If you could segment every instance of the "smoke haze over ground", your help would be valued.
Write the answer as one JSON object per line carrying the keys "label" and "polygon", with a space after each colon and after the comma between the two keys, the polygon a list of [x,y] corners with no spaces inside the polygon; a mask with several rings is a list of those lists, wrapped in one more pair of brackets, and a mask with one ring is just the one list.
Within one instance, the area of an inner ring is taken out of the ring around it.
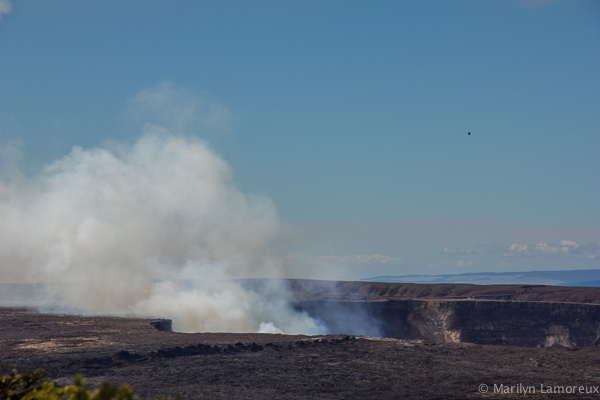
{"label": "smoke haze over ground", "polygon": [[231,168],[201,140],[171,133],[168,129],[157,125],[147,125],[141,137],[131,145],[117,143],[92,149],[73,148],[71,153],[45,167],[44,171],[32,178],[23,176],[14,168],[5,168],[0,183],[0,282],[48,283],[49,293],[44,305],[86,313],[125,313],[172,318],[175,330],[183,331],[283,332],[316,334],[325,332],[324,326],[304,313],[294,312],[287,302],[287,290],[274,280],[257,291],[244,288],[231,278],[280,277],[279,261],[268,254],[268,244],[280,225],[275,208],[269,199],[242,193],[233,186]]}

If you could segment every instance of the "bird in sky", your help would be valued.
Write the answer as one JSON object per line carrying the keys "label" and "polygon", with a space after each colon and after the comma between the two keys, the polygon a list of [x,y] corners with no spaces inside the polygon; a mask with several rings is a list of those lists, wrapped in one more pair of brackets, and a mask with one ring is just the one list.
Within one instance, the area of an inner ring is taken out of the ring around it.
{"label": "bird in sky", "polygon": [[471,135],[471,132],[468,132],[468,135]]}

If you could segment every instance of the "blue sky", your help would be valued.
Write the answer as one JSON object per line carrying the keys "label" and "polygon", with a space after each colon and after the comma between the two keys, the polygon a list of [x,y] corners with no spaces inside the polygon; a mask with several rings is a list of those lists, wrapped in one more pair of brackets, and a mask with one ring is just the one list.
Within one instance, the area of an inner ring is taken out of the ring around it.
{"label": "blue sky", "polygon": [[46,165],[68,154],[75,145],[87,149],[113,142],[134,143],[148,123],[166,126],[175,134],[201,137],[231,166],[238,190],[271,198],[283,226],[273,243],[272,252],[283,260],[288,276],[351,279],[387,274],[457,273],[600,268],[600,21],[600,3],[593,1],[254,1],[142,1],[0,0],[0,142],[5,172],[18,147],[22,154],[18,167],[33,177]]}

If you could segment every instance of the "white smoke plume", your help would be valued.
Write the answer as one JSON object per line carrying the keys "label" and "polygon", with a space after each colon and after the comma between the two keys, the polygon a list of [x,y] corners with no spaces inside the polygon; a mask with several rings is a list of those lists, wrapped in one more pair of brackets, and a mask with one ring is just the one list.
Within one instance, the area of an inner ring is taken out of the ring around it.
{"label": "white smoke plume", "polygon": [[47,283],[50,295],[47,305],[88,313],[134,314],[172,318],[174,329],[182,331],[278,332],[316,334],[325,332],[324,326],[306,314],[295,312],[287,301],[287,293],[275,279],[257,289],[246,288],[235,278],[280,277],[280,267],[277,260],[268,256],[268,244],[280,225],[275,208],[268,198],[241,193],[233,184],[231,168],[202,141],[193,137],[172,134],[165,128],[153,125],[132,145],[119,144],[89,149],[75,148],[66,156],[50,164],[37,176],[30,179],[15,173],[0,179],[0,283],[11,281]]}
{"label": "white smoke plume", "polygon": [[129,99],[126,114],[128,120],[136,125],[143,126],[149,124],[153,124],[168,128],[172,132],[177,134],[181,133],[202,131],[203,134],[229,131],[235,118],[227,106],[213,99],[206,93],[194,93],[170,80],[164,80],[153,86],[144,89]]}

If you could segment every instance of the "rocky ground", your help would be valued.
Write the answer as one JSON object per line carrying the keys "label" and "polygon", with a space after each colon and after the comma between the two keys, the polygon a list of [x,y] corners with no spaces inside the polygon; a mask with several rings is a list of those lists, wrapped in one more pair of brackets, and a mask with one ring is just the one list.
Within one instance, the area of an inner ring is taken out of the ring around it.
{"label": "rocky ground", "polygon": [[[140,400],[180,394],[186,399],[460,399],[468,398],[600,399],[600,393],[567,394],[575,390],[591,391],[600,390],[600,348],[594,346],[578,348],[532,348],[480,345],[464,343],[437,343],[414,340],[380,339],[341,335],[318,336],[217,333],[184,334],[157,330],[155,326],[159,320],[107,317],[87,317],[41,314],[21,308],[0,308],[0,364],[4,372],[13,368],[44,368],[49,378],[62,385],[69,384],[74,374],[81,373],[95,386],[106,380],[114,384],[129,383]],[[561,389],[567,393],[549,393]]]}

